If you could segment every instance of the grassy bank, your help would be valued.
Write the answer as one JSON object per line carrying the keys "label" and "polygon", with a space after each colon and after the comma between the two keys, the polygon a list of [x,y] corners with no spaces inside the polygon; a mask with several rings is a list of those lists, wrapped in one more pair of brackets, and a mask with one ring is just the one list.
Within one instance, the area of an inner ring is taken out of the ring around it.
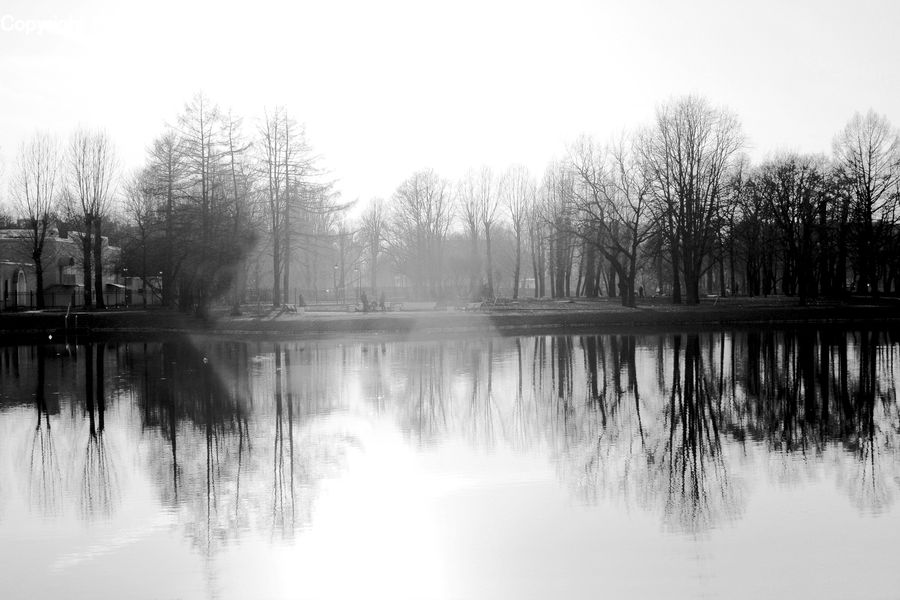
{"label": "grassy bank", "polygon": [[101,337],[144,337],[165,338],[180,334],[197,333],[242,337],[315,337],[381,333],[405,336],[425,336],[437,334],[519,334],[531,332],[574,331],[620,332],[657,330],[662,331],[730,326],[781,326],[803,324],[847,324],[874,325],[900,322],[900,304],[893,300],[870,301],[826,302],[804,307],[789,298],[733,299],[706,299],[698,306],[672,305],[658,299],[647,299],[631,310],[609,300],[529,301],[471,311],[440,309],[433,303],[408,303],[398,311],[365,313],[328,306],[309,307],[300,313],[247,309],[242,316],[230,316],[221,311],[207,321],[165,310],[115,310],[73,313],[45,312],[0,313],[0,332],[5,340],[34,339],[72,335],[89,335]]}

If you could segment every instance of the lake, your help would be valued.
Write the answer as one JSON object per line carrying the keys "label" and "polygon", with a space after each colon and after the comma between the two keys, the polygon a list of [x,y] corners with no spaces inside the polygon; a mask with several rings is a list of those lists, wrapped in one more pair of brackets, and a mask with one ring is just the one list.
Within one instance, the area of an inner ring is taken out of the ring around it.
{"label": "lake", "polygon": [[640,335],[552,335],[403,341],[372,336],[351,340],[248,342],[189,336],[170,342],[62,343],[0,347],[0,595],[4,598],[720,598],[897,598],[900,580],[896,559],[900,541],[900,415],[897,397],[900,338],[894,331],[797,328]]}

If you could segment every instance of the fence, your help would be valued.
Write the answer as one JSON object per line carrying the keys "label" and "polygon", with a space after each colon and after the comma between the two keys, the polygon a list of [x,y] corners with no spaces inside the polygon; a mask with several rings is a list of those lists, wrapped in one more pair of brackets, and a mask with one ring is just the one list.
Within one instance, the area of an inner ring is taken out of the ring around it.
{"label": "fence", "polygon": [[[432,293],[406,286],[380,286],[374,292],[366,284],[360,287],[356,284],[352,285],[348,284],[343,288],[334,289],[292,288],[285,303],[298,305],[345,304],[358,302],[360,293],[364,292],[370,301],[377,301],[383,293],[385,301],[405,302],[417,300],[437,300]],[[272,288],[258,290],[248,289],[241,303],[253,305],[272,305]],[[471,295],[449,286],[439,295],[444,299],[469,299]],[[495,296],[512,296],[512,288],[498,286],[494,292]],[[519,287],[519,296],[531,296],[534,292],[533,288]],[[219,304],[226,305],[231,302],[230,298],[224,297],[219,299]]]}
{"label": "fence", "polygon": [[[366,293],[370,302],[375,302],[383,295],[387,302],[407,302],[417,299],[414,291],[411,287],[383,286],[373,292],[369,287],[348,286],[336,289],[291,288],[286,304],[302,305],[353,304],[359,301],[360,292]],[[45,291],[44,296],[44,307],[64,309],[68,307],[84,307],[84,296],[82,288],[71,291]],[[109,307],[140,307],[144,305],[144,297],[140,290],[136,291],[126,288],[118,288],[104,293],[104,304]],[[37,298],[34,291],[10,293],[0,299],[0,311],[26,310],[38,308]],[[248,289],[242,303],[253,305],[272,305],[272,288],[258,290]],[[147,299],[147,305],[157,305],[162,302],[158,290],[152,290]],[[216,304],[227,307],[232,301],[230,294],[226,294],[216,300]],[[505,290],[497,290],[496,295],[511,295]]]}
{"label": "fence", "polygon": [[[406,301],[410,299],[411,289],[407,287],[392,287],[386,286],[378,288],[373,295],[372,290],[364,286],[360,289],[356,286],[347,285],[344,289],[331,289],[291,288],[286,304],[304,305],[357,303],[361,292],[365,293],[370,301],[374,301],[383,293],[387,300]],[[271,288],[256,290],[248,290],[243,301],[246,304],[271,304],[273,296]]]}
{"label": "fence", "polygon": [[[47,292],[43,294],[45,308],[55,308],[80,307],[84,306],[84,295],[82,289],[69,292]],[[0,299],[0,310],[6,311],[38,309],[37,294],[33,291],[26,292],[10,292],[4,298]],[[118,289],[114,291],[108,291],[103,294],[104,305],[111,307],[129,306],[133,304],[131,290],[123,289]],[[142,298],[137,298],[138,303],[142,303]]]}

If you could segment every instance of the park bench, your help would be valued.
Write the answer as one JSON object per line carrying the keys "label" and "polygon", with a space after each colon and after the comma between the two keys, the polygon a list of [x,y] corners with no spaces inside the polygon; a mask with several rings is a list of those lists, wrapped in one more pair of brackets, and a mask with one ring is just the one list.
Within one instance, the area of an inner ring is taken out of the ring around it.
{"label": "park bench", "polygon": [[[403,309],[403,303],[399,301],[385,301],[383,304],[378,302],[373,302],[369,304],[369,311],[374,312],[379,311],[383,312],[392,311],[399,311]],[[362,304],[357,305],[357,310],[362,310]]]}

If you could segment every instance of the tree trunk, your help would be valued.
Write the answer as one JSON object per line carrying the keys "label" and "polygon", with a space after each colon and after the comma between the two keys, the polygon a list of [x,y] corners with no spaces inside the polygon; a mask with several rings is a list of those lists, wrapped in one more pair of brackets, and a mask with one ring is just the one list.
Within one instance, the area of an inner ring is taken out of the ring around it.
{"label": "tree trunk", "polygon": [[637,259],[636,244],[632,246],[634,250],[629,259],[627,277],[627,285],[626,289],[627,293],[626,298],[623,298],[623,306],[630,307],[636,307],[635,286],[637,271]]}
{"label": "tree trunk", "polygon": [[282,266],[283,272],[283,293],[284,297],[283,304],[290,304],[290,288],[291,252],[290,214],[288,195],[286,193],[286,199],[284,225],[284,258]]}
{"label": "tree trunk", "polygon": [[94,218],[94,237],[93,241],[94,245],[93,252],[94,270],[95,302],[97,309],[105,308],[103,281],[102,252],[102,242],[101,229],[102,219],[99,215]]}
{"label": "tree trunk", "polygon": [[610,265],[607,274],[607,290],[609,298],[614,298],[618,296],[617,273],[615,266],[612,261],[609,261]]}
{"label": "tree trunk", "polygon": [[91,244],[91,237],[93,226],[93,221],[91,216],[87,215],[85,219],[85,230],[82,234],[83,274],[83,305],[87,308],[91,307],[93,303],[91,290],[93,285],[92,277]]}
{"label": "tree trunk", "polygon": [[596,270],[597,266],[596,247],[592,242],[587,242],[583,259],[584,267],[584,296],[590,298],[597,297],[597,290],[595,285],[596,279]]}
{"label": "tree trunk", "polygon": [[241,306],[244,300],[247,280],[248,265],[245,258],[241,258],[236,263],[234,271],[235,274],[233,283],[232,304],[231,315],[237,316],[241,314]]}
{"label": "tree trunk", "polygon": [[554,274],[554,295],[559,298],[566,296],[566,255],[565,248],[562,242],[562,236],[557,228],[554,260],[555,271]]}
{"label": "tree trunk", "polygon": [[864,224],[865,232],[865,261],[862,270],[868,287],[864,291],[874,297],[878,297],[878,279],[876,270],[879,263],[879,259],[876,244],[881,241],[876,239],[876,235],[872,222],[873,216],[871,208],[871,203],[867,201],[866,219]]}
{"label": "tree trunk", "polygon": [[377,262],[378,254],[377,249],[373,248],[371,252],[370,261],[370,285],[373,302],[376,298],[377,282]]}
{"label": "tree trunk", "polygon": [[[146,234],[144,234],[144,238],[142,244],[142,277],[141,275],[143,293],[142,295],[143,305],[146,309],[148,302],[148,296],[149,292],[147,274],[147,253]],[[127,279],[126,281],[126,295],[127,293]]]}
{"label": "tree trunk", "polygon": [[278,235],[277,234],[273,236],[273,291],[272,298],[273,308],[277,308],[280,306],[281,294],[281,249]]}
{"label": "tree trunk", "polygon": [[479,253],[478,250],[478,237],[477,230],[470,231],[471,235],[470,257],[469,295],[470,299],[477,299],[481,295],[480,282]]}
{"label": "tree trunk", "polygon": [[719,295],[724,298],[727,294],[725,282],[726,282],[725,273],[725,265],[724,248],[720,241],[720,253],[718,261]]}
{"label": "tree trunk", "polygon": [[543,246],[539,239],[537,243],[533,243],[532,251],[533,265],[535,281],[535,297],[542,297],[546,295],[545,270],[545,259]]}
{"label": "tree trunk", "polygon": [[521,233],[518,229],[515,234],[516,238],[516,251],[513,283],[512,296],[513,300],[518,299],[518,295],[521,270]]}
{"label": "tree trunk", "polygon": [[729,251],[729,285],[732,295],[736,294],[735,256],[735,244],[734,223],[733,216],[730,220]]}
{"label": "tree trunk", "polygon": [[[44,287],[43,276],[43,267],[40,253],[34,261],[35,265],[36,284],[37,308],[41,309],[45,307],[44,296],[43,291]],[[16,303],[18,304],[20,299],[16,296]]]}
{"label": "tree trunk", "polygon": [[284,234],[284,245],[283,274],[284,282],[283,286],[284,304],[290,304],[290,284],[291,254],[292,250],[291,245],[291,200],[289,176],[289,148],[290,144],[289,127],[289,122],[286,112],[284,116],[285,128],[285,139],[284,162],[285,173],[284,210],[284,218],[283,222]]}
{"label": "tree trunk", "polygon": [[673,279],[672,290],[672,300],[673,304],[681,304],[682,302],[681,286],[680,281],[680,265],[679,254],[677,248],[677,244],[673,244],[671,252],[672,256],[672,275]]}
{"label": "tree trunk", "polygon": [[487,284],[489,294],[492,299],[495,295],[493,282],[492,263],[492,246],[490,224],[486,222],[484,223],[485,235],[486,256]]}
{"label": "tree trunk", "polygon": [[626,277],[620,277],[622,297],[621,302],[624,307],[635,307],[636,303],[635,300],[634,279],[634,275],[629,275]]}
{"label": "tree trunk", "polygon": [[[162,304],[168,308],[174,305],[174,285],[175,281],[173,263],[174,227],[173,219],[174,207],[174,187],[171,158],[169,158],[167,171],[166,214],[165,232],[166,242],[164,252],[164,265],[161,279],[162,293]],[[148,290],[145,281],[144,292],[145,298]]]}
{"label": "tree trunk", "polygon": [[685,303],[691,305],[699,304],[700,266],[693,261],[685,257],[683,264],[685,291]]}

